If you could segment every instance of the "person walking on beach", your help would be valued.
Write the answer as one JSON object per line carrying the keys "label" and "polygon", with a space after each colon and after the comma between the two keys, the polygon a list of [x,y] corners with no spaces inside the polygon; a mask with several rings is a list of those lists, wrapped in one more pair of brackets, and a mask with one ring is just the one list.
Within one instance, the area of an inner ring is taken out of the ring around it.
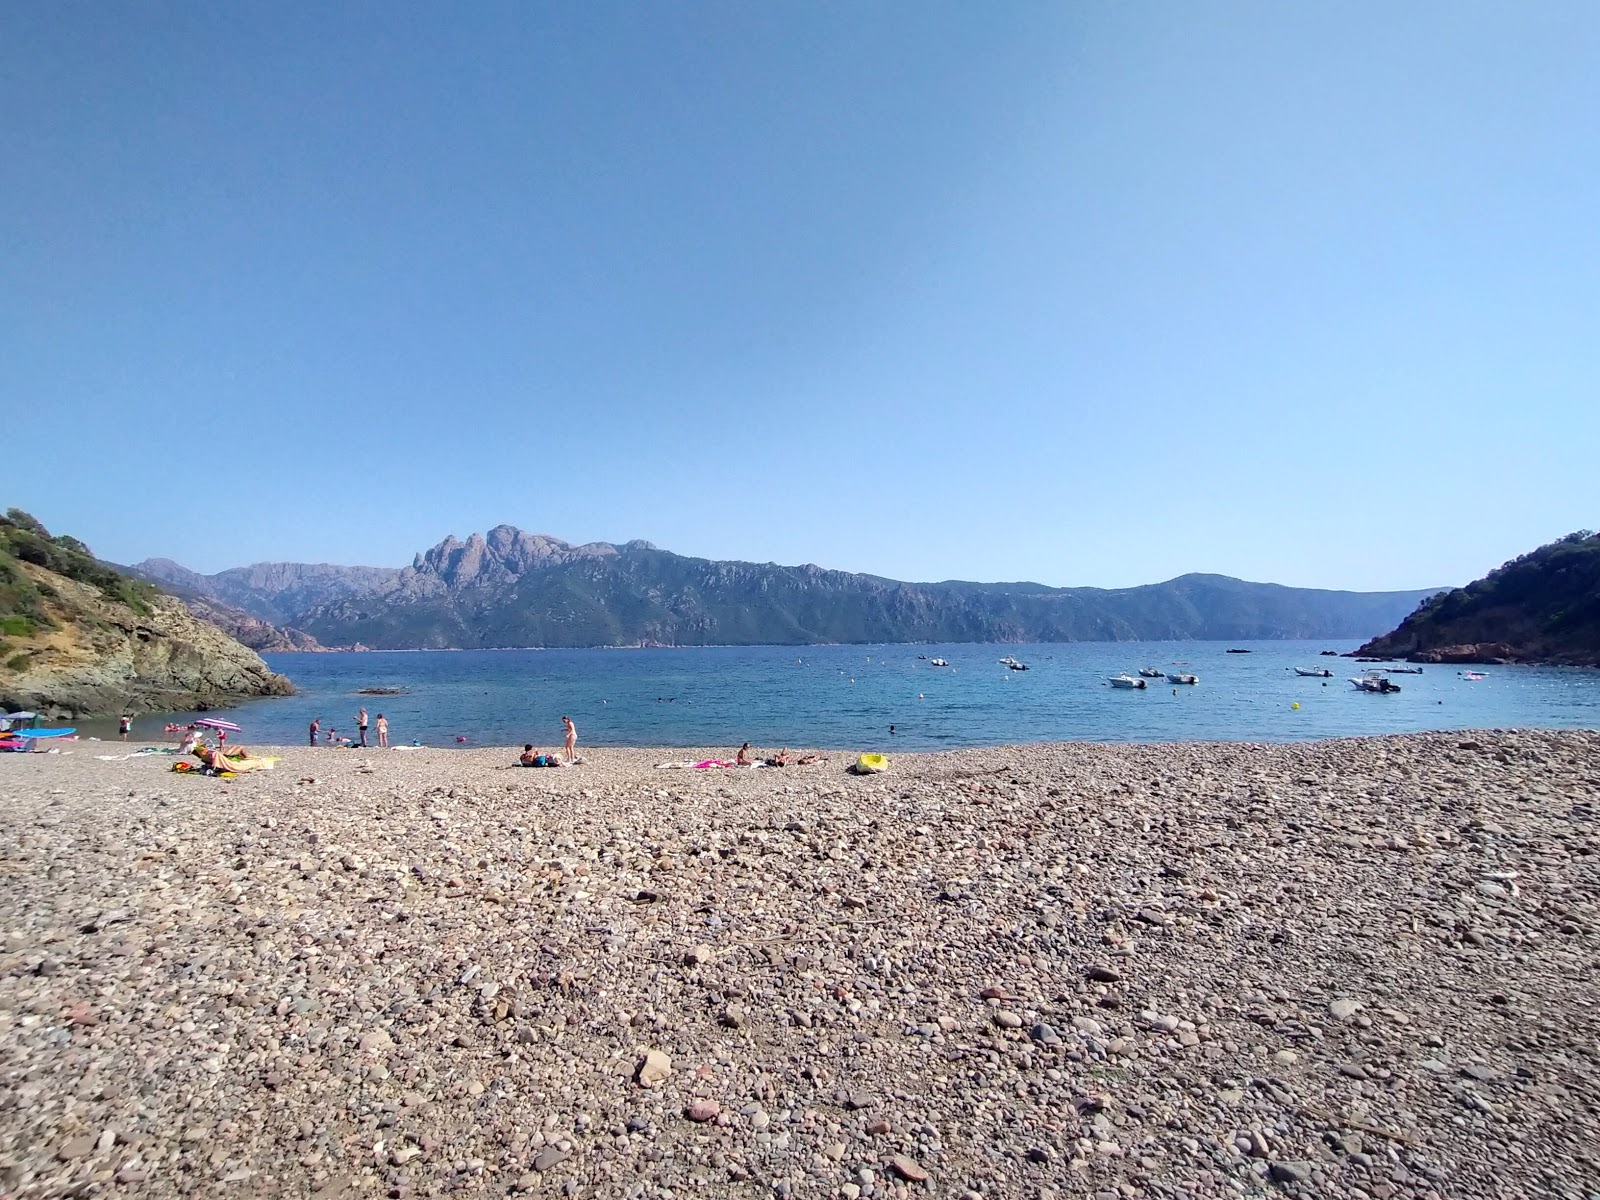
{"label": "person walking on beach", "polygon": [[123,714],[119,720],[119,738],[124,741],[128,740],[131,729],[131,715],[127,714]]}
{"label": "person walking on beach", "polygon": [[389,744],[388,737],[389,730],[387,720],[383,714],[378,714],[376,720],[377,736],[379,748],[388,748]]}
{"label": "person walking on beach", "polygon": [[316,748],[318,736],[320,729],[320,717],[313,719],[309,726],[309,744],[312,748]]}
{"label": "person walking on beach", "polygon": [[357,716],[359,737],[358,744],[362,747],[367,747],[368,713],[364,707],[359,709]]}
{"label": "person walking on beach", "polygon": [[566,757],[569,761],[575,760],[575,748],[577,740],[577,729],[570,717],[565,715],[561,718],[565,731],[564,745]]}

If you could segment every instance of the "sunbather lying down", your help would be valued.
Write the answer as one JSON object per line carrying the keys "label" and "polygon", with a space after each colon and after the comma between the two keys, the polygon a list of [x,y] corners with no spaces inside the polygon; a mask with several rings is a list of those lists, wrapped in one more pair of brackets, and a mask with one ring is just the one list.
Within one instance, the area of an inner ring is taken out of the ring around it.
{"label": "sunbather lying down", "polygon": [[194,750],[194,754],[206,767],[219,772],[245,773],[250,771],[270,769],[278,759],[265,757],[255,758],[249,757],[242,747],[236,747],[233,755],[229,756],[219,749],[202,744]]}

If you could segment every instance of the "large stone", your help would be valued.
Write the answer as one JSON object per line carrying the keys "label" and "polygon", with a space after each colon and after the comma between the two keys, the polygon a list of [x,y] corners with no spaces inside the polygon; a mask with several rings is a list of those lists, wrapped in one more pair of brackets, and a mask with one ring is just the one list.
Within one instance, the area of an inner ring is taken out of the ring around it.
{"label": "large stone", "polygon": [[658,1086],[670,1077],[672,1070],[672,1058],[660,1050],[652,1049],[645,1054],[636,1071],[636,1078],[641,1086],[650,1087]]}

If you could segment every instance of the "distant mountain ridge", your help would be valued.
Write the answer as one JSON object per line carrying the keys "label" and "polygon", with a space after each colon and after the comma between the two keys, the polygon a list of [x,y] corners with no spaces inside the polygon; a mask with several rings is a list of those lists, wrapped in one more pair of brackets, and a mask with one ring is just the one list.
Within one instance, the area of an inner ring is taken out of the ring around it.
{"label": "distant mountain ridge", "polygon": [[1316,638],[1349,640],[1394,625],[1430,591],[1363,593],[1290,588],[1211,575],[1188,575],[1165,582],[1126,589],[1054,588],[1034,583],[912,583],[821,568],[692,558],[664,551],[645,541],[575,544],[504,525],[462,540],[449,536],[401,569],[265,563],[204,576],[160,558],[137,564],[139,573],[216,598],[270,622],[305,631],[326,646],[359,644],[379,649],[896,642],[984,642]]}
{"label": "distant mountain ridge", "polygon": [[1405,657],[1416,662],[1479,663],[1517,662],[1600,667],[1600,535],[1580,530],[1508,562],[1472,584],[1430,596],[1392,632],[1370,641],[1355,653],[1372,656]]}
{"label": "distant mountain ridge", "polygon": [[399,568],[333,566],[329,564],[260,563],[207,575],[195,572],[167,558],[150,558],[129,568],[139,577],[224,604],[278,626],[292,625],[297,614],[342,596],[368,590],[398,575]]}

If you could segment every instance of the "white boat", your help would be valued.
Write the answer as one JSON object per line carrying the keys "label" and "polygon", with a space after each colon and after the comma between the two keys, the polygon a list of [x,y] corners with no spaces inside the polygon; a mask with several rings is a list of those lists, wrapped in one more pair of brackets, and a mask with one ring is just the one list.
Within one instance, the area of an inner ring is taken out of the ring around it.
{"label": "white boat", "polygon": [[930,660],[930,665],[936,667],[946,667],[950,664],[945,660],[941,658],[935,658]]}
{"label": "white boat", "polygon": [[1349,682],[1359,690],[1372,693],[1397,693],[1401,690],[1400,686],[1394,683],[1385,676],[1375,671],[1364,676],[1351,678]]}
{"label": "white boat", "polygon": [[1139,669],[1138,676],[1148,679],[1161,679],[1165,676],[1162,669],[1151,667]]}
{"label": "white boat", "polygon": [[1000,665],[1005,665],[1009,667],[1019,665],[1017,660],[1011,656],[1007,656],[999,659],[998,661]]}
{"label": "white boat", "polygon": [[1297,667],[1292,668],[1298,676],[1307,677],[1316,677],[1331,678],[1333,673],[1330,669],[1316,669]]}
{"label": "white boat", "polygon": [[1147,687],[1146,680],[1123,674],[1108,677],[1108,681],[1114,688],[1131,689],[1143,689]]}
{"label": "white boat", "polygon": [[1191,674],[1180,673],[1176,674],[1172,673],[1167,673],[1166,677],[1167,683],[1193,685],[1198,683],[1198,678]]}

